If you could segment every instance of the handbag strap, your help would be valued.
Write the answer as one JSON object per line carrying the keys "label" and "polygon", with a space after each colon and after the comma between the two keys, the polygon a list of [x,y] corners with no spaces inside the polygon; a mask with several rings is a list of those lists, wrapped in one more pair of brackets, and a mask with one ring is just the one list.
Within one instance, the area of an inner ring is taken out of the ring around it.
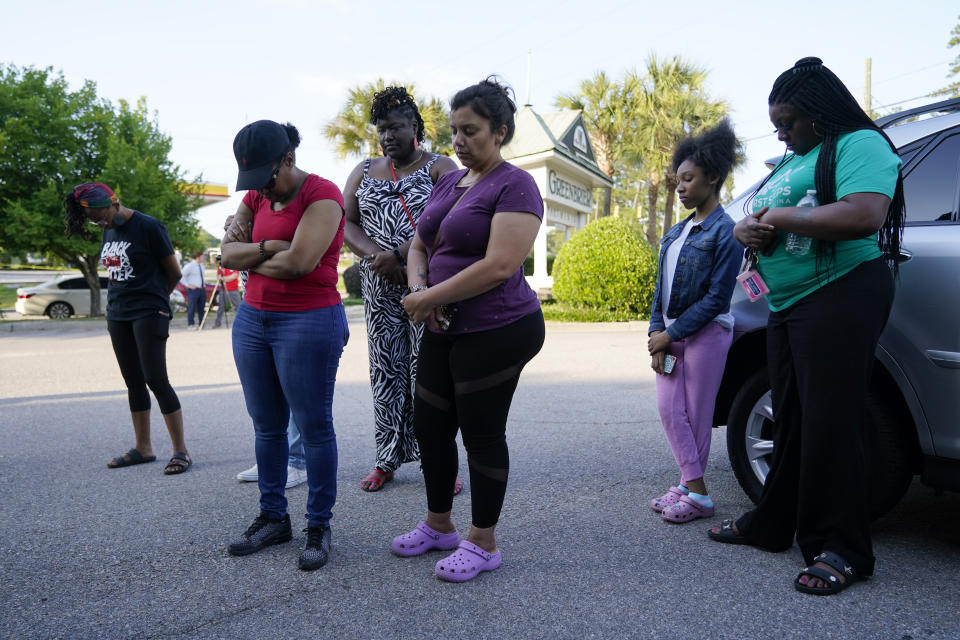
{"label": "handbag strap", "polygon": [[[398,189],[397,195],[408,218],[415,232],[417,230],[417,226],[408,208],[402,195]],[[390,169],[392,178],[395,183],[399,182],[396,176],[391,158],[388,157],[388,162]]]}

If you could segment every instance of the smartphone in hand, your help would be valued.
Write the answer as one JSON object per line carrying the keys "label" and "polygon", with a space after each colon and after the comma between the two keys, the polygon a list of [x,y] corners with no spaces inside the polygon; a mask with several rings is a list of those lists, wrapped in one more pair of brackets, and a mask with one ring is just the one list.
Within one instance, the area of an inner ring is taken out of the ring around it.
{"label": "smartphone in hand", "polygon": [[663,369],[665,374],[670,374],[673,370],[677,360],[677,356],[668,354],[664,356],[664,360]]}

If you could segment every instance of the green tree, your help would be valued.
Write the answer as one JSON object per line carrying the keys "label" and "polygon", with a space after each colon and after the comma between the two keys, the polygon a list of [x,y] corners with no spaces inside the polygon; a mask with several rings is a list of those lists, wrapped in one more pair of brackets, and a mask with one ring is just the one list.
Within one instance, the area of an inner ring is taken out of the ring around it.
{"label": "green tree", "polygon": [[642,193],[646,191],[646,239],[652,246],[657,243],[662,210],[665,227],[672,223],[676,182],[670,167],[674,147],[684,137],[718,121],[727,113],[727,104],[710,99],[704,87],[708,72],[680,57],[661,59],[650,53],[643,73],[629,69],[620,80],[613,80],[603,71],[582,82],[577,92],[557,96],[555,106],[582,111],[599,167],[614,180],[614,191],[604,193],[603,215],[609,215],[611,208],[611,198],[624,217],[633,218],[639,210]]}
{"label": "green tree", "polygon": [[87,181],[102,181],[112,186],[123,204],[148,214],[166,224],[173,243],[187,250],[198,245],[198,226],[191,212],[200,201],[179,185],[188,181],[168,157],[172,140],[160,131],[155,115],[150,115],[144,98],[133,108],[122,100],[116,110],[109,101],[97,96],[95,83],[86,80],[77,91],[71,91],[63,75],[51,69],[20,68],[0,65],[0,250],[15,254],[31,252],[53,256],[81,271],[91,287],[91,315],[101,315],[98,276],[100,236],[66,238],[64,231],[62,197],[72,186]]}
{"label": "green tree", "polygon": [[[374,125],[369,122],[370,110],[375,94],[389,86],[404,86],[410,95],[416,100],[416,90],[414,85],[395,82],[386,83],[381,77],[375,82],[349,89],[347,100],[341,110],[323,129],[324,135],[332,142],[339,157],[343,159],[351,155],[366,157],[380,156],[378,138]],[[424,149],[443,155],[450,155],[452,151],[452,138],[449,123],[449,113],[444,103],[437,98],[432,97],[424,101],[417,100],[418,109],[424,122]]]}
{"label": "green tree", "polygon": [[[624,160],[634,159],[640,155],[636,147],[635,126],[641,104],[640,82],[636,74],[630,71],[622,81],[613,80],[600,70],[592,78],[582,81],[577,92],[558,95],[554,104],[561,108],[581,111],[599,168],[607,175],[616,180],[618,172],[623,170]],[[609,190],[604,190],[603,215],[610,215],[611,195]]]}
{"label": "green tree", "polygon": [[[953,82],[945,87],[932,93],[931,96],[960,97],[960,80]],[[960,46],[960,16],[958,16],[958,22],[951,31],[951,37],[948,43],[947,47],[952,48]],[[949,77],[960,75],[960,53],[954,59],[951,66]]]}
{"label": "green tree", "polygon": [[728,107],[724,102],[711,100],[704,87],[707,76],[706,70],[677,56],[662,60],[650,53],[646,66],[646,73],[643,79],[643,106],[639,109],[638,138],[639,157],[636,163],[643,166],[647,174],[648,215],[645,236],[650,245],[656,245],[660,236],[657,203],[661,186],[665,191],[665,201],[663,209],[663,231],[672,226],[676,179],[671,167],[673,150],[683,138],[703,128],[717,123],[726,115]]}

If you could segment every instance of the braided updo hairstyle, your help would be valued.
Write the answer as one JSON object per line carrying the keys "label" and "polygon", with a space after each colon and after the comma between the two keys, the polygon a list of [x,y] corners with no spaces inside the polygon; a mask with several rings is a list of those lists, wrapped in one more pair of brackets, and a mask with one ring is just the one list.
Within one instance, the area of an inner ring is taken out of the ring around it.
{"label": "braided updo hairstyle", "polygon": [[[815,184],[820,204],[836,202],[836,155],[838,139],[842,134],[865,129],[873,130],[881,134],[896,154],[896,148],[889,138],[863,110],[841,80],[816,57],[807,57],[801,59],[776,79],[768,98],[768,105],[787,104],[806,114],[815,124],[817,133],[822,134],[823,139],[815,170]],[[885,221],[879,232],[878,244],[896,273],[904,222],[905,203],[902,175],[898,175],[894,196],[890,204]],[[834,243],[820,240],[818,244],[818,259],[825,244],[835,250]]]}
{"label": "braided updo hairstyle", "polygon": [[370,124],[376,125],[377,121],[386,118],[391,111],[398,110],[408,116],[416,125],[416,138],[419,143],[424,143],[424,123],[417,106],[413,98],[404,87],[396,87],[390,86],[376,93],[372,102],[370,112]]}
{"label": "braided updo hairstyle", "polygon": [[725,118],[716,125],[696,135],[685,138],[677,146],[673,154],[672,167],[674,174],[683,162],[689,159],[704,171],[707,176],[717,176],[718,180],[715,189],[718,195],[727,177],[741,155],[741,144],[737,139],[729,119]]}

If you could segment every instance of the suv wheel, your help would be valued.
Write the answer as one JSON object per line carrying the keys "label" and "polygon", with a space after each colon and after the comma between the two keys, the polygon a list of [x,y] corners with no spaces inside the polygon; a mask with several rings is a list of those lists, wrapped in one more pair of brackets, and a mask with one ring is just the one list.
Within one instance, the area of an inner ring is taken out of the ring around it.
{"label": "suv wheel", "polygon": [[[749,377],[735,397],[728,417],[727,430],[727,445],[729,458],[735,475],[742,488],[754,503],[759,501],[764,481],[769,471],[774,446],[772,404],[766,369],[762,369]],[[874,519],[888,512],[900,499],[908,488],[914,474],[914,456],[917,446],[898,419],[899,413],[873,388],[867,401],[867,476],[871,484],[871,514]]]}

